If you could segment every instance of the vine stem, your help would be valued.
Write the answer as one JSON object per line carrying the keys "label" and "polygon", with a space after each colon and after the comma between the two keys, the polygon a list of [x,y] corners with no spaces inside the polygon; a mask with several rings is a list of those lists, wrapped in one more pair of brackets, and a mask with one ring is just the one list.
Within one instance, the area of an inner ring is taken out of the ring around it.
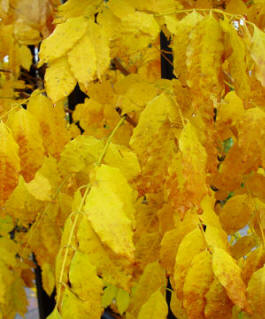
{"label": "vine stem", "polygon": [[[85,189],[84,196],[83,196],[79,206],[78,210],[75,214],[74,220],[71,228],[67,243],[65,247],[65,251],[64,253],[63,260],[59,277],[59,283],[58,281],[59,286],[57,298],[56,303],[56,307],[58,311],[61,306],[61,302],[60,301],[62,293],[62,288],[60,288],[64,285],[63,281],[63,277],[65,269],[67,259],[69,251],[74,234],[78,221],[83,209],[85,202],[90,190],[90,184],[87,184]],[[96,163],[97,166],[101,165],[102,162],[110,144],[113,137],[117,131],[121,126],[124,122],[126,118],[127,117],[123,116],[121,118],[109,136],[104,147],[102,152],[99,157],[99,158]]]}
{"label": "vine stem", "polygon": [[104,156],[105,156],[110,144],[113,137],[117,131],[123,124],[126,118],[126,115],[123,115],[120,120],[117,124],[108,138],[105,145],[103,150],[97,162],[96,161],[96,165],[100,165],[104,158]]}

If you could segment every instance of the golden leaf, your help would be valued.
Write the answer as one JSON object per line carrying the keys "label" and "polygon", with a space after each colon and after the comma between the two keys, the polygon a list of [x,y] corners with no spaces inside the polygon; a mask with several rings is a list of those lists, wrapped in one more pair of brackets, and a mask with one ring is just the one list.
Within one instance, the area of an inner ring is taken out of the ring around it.
{"label": "golden leaf", "polygon": [[206,247],[205,242],[199,229],[197,228],[192,231],[185,236],[181,242],[178,249],[176,257],[174,272],[174,286],[176,293],[177,297],[182,300],[183,296],[183,287],[185,278],[194,257],[198,254],[202,252]]}
{"label": "golden leaf", "polygon": [[226,203],[222,209],[220,209],[219,214],[220,220],[225,231],[229,234],[231,234],[239,230],[245,226],[249,222],[253,209],[250,202],[249,197],[245,194],[241,195],[236,195],[229,199]]}
{"label": "golden leaf", "polygon": [[208,251],[204,250],[193,258],[191,265],[188,270],[187,274],[185,278],[183,289],[183,305],[187,312],[188,318],[193,319],[204,319],[205,294],[208,292],[208,288],[214,277],[212,270],[211,261],[212,263],[212,257]]}
{"label": "golden leaf", "polygon": [[256,64],[255,67],[255,72],[256,78],[260,81],[263,86],[265,86],[265,61],[264,57],[265,43],[265,36],[264,32],[254,25],[254,34],[253,32],[251,51],[251,55]]}

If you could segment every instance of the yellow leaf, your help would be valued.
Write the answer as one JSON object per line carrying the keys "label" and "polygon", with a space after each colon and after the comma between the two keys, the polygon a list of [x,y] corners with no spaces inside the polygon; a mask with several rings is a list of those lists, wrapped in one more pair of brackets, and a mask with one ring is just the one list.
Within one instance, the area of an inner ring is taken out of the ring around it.
{"label": "yellow leaf", "polygon": [[241,270],[232,257],[224,250],[220,248],[215,248],[214,250],[212,263],[213,269],[214,274],[225,289],[229,298],[231,299],[233,303],[242,309],[247,309],[248,307],[246,296],[246,288],[241,276]]}
{"label": "yellow leaf", "polygon": [[116,299],[117,306],[118,310],[121,315],[126,311],[129,305],[130,301],[130,296],[128,292],[122,289],[118,289],[115,299]]}
{"label": "yellow leaf", "polygon": [[161,290],[157,290],[157,291],[153,293],[147,301],[141,308],[138,315],[137,319],[165,319],[167,318],[168,310],[167,304],[165,300],[165,298],[160,291]]}
{"label": "yellow leaf", "polygon": [[43,176],[38,172],[37,173],[34,179],[29,183],[25,185],[30,194],[34,196],[37,200],[44,201],[50,201],[51,199],[51,186],[48,179]]}
{"label": "yellow leaf", "polygon": [[132,275],[132,268],[130,263],[124,257],[122,258],[111,252],[111,250],[104,246],[92,228],[91,225],[86,216],[84,216],[81,220],[78,228],[77,235],[79,250],[87,255],[90,261],[90,263],[96,267],[98,275],[102,277],[105,283],[111,284],[115,286],[120,287],[126,290],[129,290],[130,283]]}
{"label": "yellow leaf", "polygon": [[125,32],[126,33],[136,33],[140,32],[148,35],[152,38],[150,39],[154,39],[158,36],[160,29],[159,31],[159,26],[155,19],[153,15],[143,12],[137,11],[133,13],[123,17],[121,27]]}
{"label": "yellow leaf", "polygon": [[2,121],[0,124],[0,140],[1,144],[0,153],[0,181],[1,179],[0,188],[0,204],[3,204],[8,198],[16,186],[18,181],[18,174],[20,170],[20,160],[18,154],[19,148],[12,135],[6,125]]}
{"label": "yellow leaf", "polygon": [[113,285],[109,285],[104,289],[101,302],[103,307],[103,308],[107,308],[113,301],[117,293],[118,289],[118,288]]}
{"label": "yellow leaf", "polygon": [[9,232],[14,228],[14,224],[12,219],[10,215],[9,217],[8,215],[4,217],[0,217],[0,235],[4,236],[8,235]]}
{"label": "yellow leaf", "polygon": [[99,236],[103,243],[107,244],[114,252],[122,256],[126,256],[130,260],[134,260],[134,247],[132,239],[133,234],[134,220],[133,193],[125,178],[118,169],[106,165],[102,165],[94,170],[91,183],[92,187],[85,203],[85,211],[95,231]]}
{"label": "yellow leaf", "polygon": [[96,0],[84,1],[80,2],[79,0],[68,0],[68,1],[58,7],[58,16],[56,16],[55,20],[59,22],[62,20],[63,21],[69,19],[67,18],[83,16],[87,17],[95,14],[98,6],[101,2],[101,0]]}
{"label": "yellow leaf", "polygon": [[166,287],[166,278],[165,273],[163,269],[158,262],[153,262],[155,263],[148,264],[145,269],[143,273],[138,281],[136,286],[131,297],[130,304],[127,313],[129,319],[137,318],[137,316],[142,306],[146,303],[153,293],[162,287]]}
{"label": "yellow leaf", "polygon": [[265,46],[265,36],[264,32],[254,25],[254,31],[252,39],[251,54],[252,57],[256,64],[255,67],[255,72],[256,78],[260,81],[263,86],[265,86],[265,60],[264,56]]}
{"label": "yellow leaf", "polygon": [[255,272],[254,272],[249,281],[247,291],[247,295],[249,303],[250,306],[252,310],[252,314],[251,318],[256,319],[263,319],[264,317],[265,307],[264,303],[265,297],[265,266],[263,266],[263,267]]}
{"label": "yellow leaf", "polygon": [[68,54],[68,60],[71,70],[77,81],[86,87],[90,81],[94,80],[97,69],[96,62],[96,54],[94,44],[87,34],[83,37],[79,41]]}
{"label": "yellow leaf", "polygon": [[71,50],[68,54],[68,61],[72,72],[80,84],[87,88],[89,83],[97,78],[101,78],[101,76],[106,70],[110,66],[109,46],[109,42],[104,33],[104,30],[96,24],[92,22],[89,22],[88,27],[88,31]]}
{"label": "yellow leaf", "polygon": [[20,61],[20,65],[25,69],[28,71],[29,71],[32,64],[32,60],[33,58],[30,50],[27,46],[23,45],[18,47],[18,53]]}
{"label": "yellow leaf", "polygon": [[212,270],[211,261],[212,263],[212,258],[210,254],[206,249],[193,258],[191,265],[188,270],[187,274],[185,278],[183,289],[183,305],[187,312],[188,318],[193,319],[204,319],[205,294],[207,293],[209,285],[212,281],[214,276]]}
{"label": "yellow leaf", "polygon": [[47,95],[51,98],[51,100],[55,103],[67,96],[71,93],[75,86],[76,81],[71,71],[66,57],[62,57],[50,63],[46,71],[45,76],[45,87],[47,91]]}
{"label": "yellow leaf", "polygon": [[42,274],[42,284],[44,289],[49,296],[51,295],[55,287],[55,276],[53,266],[47,263],[45,263],[41,266]]}
{"label": "yellow leaf", "polygon": [[61,57],[65,55],[85,33],[87,29],[88,19],[84,17],[79,17],[77,18],[70,18],[64,23],[57,25],[53,33],[49,37],[42,41],[40,52],[40,61],[39,65],[41,66],[43,63],[50,62]]}
{"label": "yellow leaf", "polygon": [[67,288],[64,292],[62,302],[61,313],[62,319],[71,319],[75,318],[76,319],[93,318],[97,319],[100,318],[102,310],[101,308],[100,299],[98,296],[93,296],[93,299],[84,301],[79,298],[73,293],[68,289]]}
{"label": "yellow leaf", "polygon": [[97,276],[96,272],[96,268],[90,263],[89,259],[86,254],[76,251],[70,265],[69,278],[71,285],[72,290],[78,295],[80,299],[91,302],[90,307],[95,309],[95,313],[100,313],[101,309],[101,294],[103,290],[103,284],[101,279]]}
{"label": "yellow leaf", "polygon": [[57,309],[56,307],[52,312],[47,318],[48,319],[62,319],[61,315],[60,314]]}

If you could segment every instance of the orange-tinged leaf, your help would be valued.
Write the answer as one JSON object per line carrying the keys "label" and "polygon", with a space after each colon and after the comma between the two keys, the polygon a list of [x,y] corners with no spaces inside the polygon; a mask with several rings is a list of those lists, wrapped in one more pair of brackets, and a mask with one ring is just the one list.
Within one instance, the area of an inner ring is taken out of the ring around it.
{"label": "orange-tinged leaf", "polygon": [[248,255],[242,270],[242,276],[246,284],[247,283],[248,283],[253,273],[259,269],[262,268],[265,263],[265,254],[263,246],[261,246],[248,254],[250,255]]}
{"label": "orange-tinged leaf", "polygon": [[27,183],[32,180],[36,172],[42,164],[44,157],[44,150],[40,128],[38,123],[32,114],[26,110],[22,109],[13,114],[13,115],[9,121],[10,126],[14,137],[19,146],[19,156],[21,160],[21,173]]}
{"label": "orange-tinged leaf", "polygon": [[225,290],[216,277],[213,282],[210,285],[210,287],[205,296],[206,302],[206,304],[204,310],[204,314],[206,319],[230,319],[231,317],[232,312],[233,304],[230,299],[229,299]]}
{"label": "orange-tinged leaf", "polygon": [[245,194],[241,195],[236,195],[229,199],[226,203],[222,209],[220,209],[219,216],[220,220],[225,231],[229,234],[231,234],[239,230],[245,226],[249,222],[253,209],[248,195]]}
{"label": "orange-tinged leaf", "polygon": [[172,312],[176,318],[187,319],[188,319],[185,309],[183,307],[182,302],[181,300],[177,298],[175,291],[173,291],[171,295],[170,308]]}
{"label": "orange-tinged leaf", "polygon": [[8,214],[14,218],[19,220],[22,225],[27,225],[32,222],[39,212],[39,211],[43,209],[43,204],[39,201],[30,193],[24,180],[22,176],[20,176],[18,184],[8,199],[5,204],[5,209]]}
{"label": "orange-tinged leaf", "polygon": [[225,289],[229,297],[233,303],[242,309],[247,309],[248,307],[246,296],[246,287],[242,279],[241,274],[241,270],[234,259],[224,250],[220,248],[215,248],[213,254],[212,265],[214,274]]}
{"label": "orange-tinged leaf", "polygon": [[69,140],[69,135],[66,128],[65,113],[62,105],[60,104],[53,106],[51,100],[38,92],[33,93],[28,103],[27,110],[32,113],[37,120],[39,122],[43,139],[43,143],[47,154],[49,154],[59,159],[61,152],[65,145]]}
{"label": "orange-tinged leaf", "polygon": [[264,299],[265,301],[265,264],[264,266],[255,272],[253,274],[250,279],[248,283],[247,294],[249,304],[252,310],[252,314],[251,318],[256,319],[260,319],[264,318],[265,308]]}
{"label": "orange-tinged leaf", "polygon": [[165,296],[163,296],[159,289],[157,291],[153,293],[147,301],[141,308],[138,315],[137,319],[165,319],[167,318],[168,310],[167,304],[165,300]]}
{"label": "orange-tinged leaf", "polygon": [[[253,248],[256,246],[257,242],[254,236],[248,235],[250,236],[245,236],[238,239],[236,243],[231,247],[231,254],[233,258],[238,259],[243,256],[246,256],[251,250]],[[243,274],[242,275],[243,277]]]}
{"label": "orange-tinged leaf", "polygon": [[3,204],[8,198],[16,186],[18,181],[18,176],[20,169],[20,160],[18,154],[19,148],[11,133],[5,124],[2,121],[0,124],[0,141],[1,145],[0,152],[0,181],[1,179],[0,188],[0,204]]}
{"label": "orange-tinged leaf", "polygon": [[212,257],[208,251],[204,250],[193,258],[191,265],[188,270],[187,274],[185,278],[183,289],[183,305],[187,312],[188,318],[193,319],[204,319],[205,294],[208,290],[208,288],[214,277],[212,269]]}
{"label": "orange-tinged leaf", "polygon": [[160,257],[161,265],[166,269],[169,274],[173,274],[176,257],[179,245],[186,234],[190,232],[197,227],[197,218],[191,214],[187,214],[182,221],[178,220],[176,224],[176,227],[170,230],[165,233],[161,242]]}

